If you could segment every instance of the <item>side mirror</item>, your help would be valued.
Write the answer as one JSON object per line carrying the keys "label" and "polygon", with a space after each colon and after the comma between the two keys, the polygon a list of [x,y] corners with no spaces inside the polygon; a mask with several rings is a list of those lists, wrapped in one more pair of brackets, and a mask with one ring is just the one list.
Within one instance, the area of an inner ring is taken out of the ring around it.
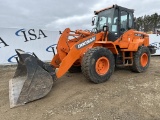
{"label": "side mirror", "polygon": [[109,30],[108,26],[104,25],[103,27],[103,31],[106,32]]}
{"label": "side mirror", "polygon": [[94,16],[93,18],[92,16],[92,26],[96,25],[95,24],[96,18],[98,16]]}

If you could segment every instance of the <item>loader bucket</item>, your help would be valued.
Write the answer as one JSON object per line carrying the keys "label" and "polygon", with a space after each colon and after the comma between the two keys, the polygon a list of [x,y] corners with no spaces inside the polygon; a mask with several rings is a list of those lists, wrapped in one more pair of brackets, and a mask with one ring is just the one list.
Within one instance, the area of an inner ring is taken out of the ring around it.
{"label": "loader bucket", "polygon": [[54,81],[52,81],[56,78],[55,71],[55,70],[51,65],[44,63],[40,60],[34,55],[30,55],[19,49],[16,50],[19,59],[18,62],[17,60],[18,64],[14,77],[9,81],[9,92],[10,104],[10,108],[12,108],[16,106],[23,105],[27,103],[41,98],[47,95],[50,91],[52,87]]}

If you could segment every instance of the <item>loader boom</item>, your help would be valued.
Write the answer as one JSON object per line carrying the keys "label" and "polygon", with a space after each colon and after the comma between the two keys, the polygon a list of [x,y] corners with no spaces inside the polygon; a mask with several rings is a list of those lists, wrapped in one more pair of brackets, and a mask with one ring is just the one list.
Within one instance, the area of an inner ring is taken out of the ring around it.
{"label": "loader boom", "polygon": [[[84,38],[79,37],[79,41],[71,40],[66,39],[69,37],[70,33],[70,29],[69,28],[65,29],[60,38],[58,43],[57,48],[58,54],[56,55],[56,59],[53,58],[52,62],[51,60],[51,65],[56,66],[54,67],[58,66],[59,69],[58,70],[56,74],[57,78],[59,78],[64,75],[73,64],[77,61],[79,61],[80,62],[82,58],[84,53],[89,49],[92,48],[95,42],[96,41],[100,41],[102,38],[103,33],[95,34],[89,32],[85,32],[90,34],[85,34],[87,36]],[[82,32],[84,35],[85,31],[78,31],[74,33],[76,34],[71,34],[74,35],[81,35]],[[62,62],[58,64],[56,64],[56,61],[58,59]],[[58,55],[59,57],[59,58],[57,57]],[[63,43],[63,47],[62,45]]]}

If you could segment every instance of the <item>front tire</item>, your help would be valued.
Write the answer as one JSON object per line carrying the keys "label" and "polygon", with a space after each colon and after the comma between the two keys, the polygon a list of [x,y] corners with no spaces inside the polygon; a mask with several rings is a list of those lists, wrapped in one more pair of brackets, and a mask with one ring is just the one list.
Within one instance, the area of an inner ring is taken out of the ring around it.
{"label": "front tire", "polygon": [[106,48],[102,47],[94,47],[96,48],[92,48],[86,52],[84,56],[83,56],[81,68],[82,70],[82,72],[87,79],[95,83],[101,83],[107,81],[110,77],[114,71],[115,65],[115,60],[113,55],[111,51]]}
{"label": "front tire", "polygon": [[150,62],[150,52],[148,47],[144,46],[140,46],[137,52],[134,53],[133,63],[133,67],[132,65],[131,70],[134,72],[136,72],[140,73],[146,71],[149,66]]}

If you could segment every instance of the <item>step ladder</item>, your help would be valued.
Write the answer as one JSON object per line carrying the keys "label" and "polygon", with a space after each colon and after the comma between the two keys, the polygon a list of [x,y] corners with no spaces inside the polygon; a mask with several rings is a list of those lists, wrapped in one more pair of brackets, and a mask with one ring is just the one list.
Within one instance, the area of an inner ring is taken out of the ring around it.
{"label": "step ladder", "polygon": [[[131,51],[128,49],[121,49],[123,62],[122,66],[132,66],[133,64],[133,51]],[[126,57],[126,52],[130,53],[128,54],[130,55]],[[126,61],[127,59],[127,63]]]}

